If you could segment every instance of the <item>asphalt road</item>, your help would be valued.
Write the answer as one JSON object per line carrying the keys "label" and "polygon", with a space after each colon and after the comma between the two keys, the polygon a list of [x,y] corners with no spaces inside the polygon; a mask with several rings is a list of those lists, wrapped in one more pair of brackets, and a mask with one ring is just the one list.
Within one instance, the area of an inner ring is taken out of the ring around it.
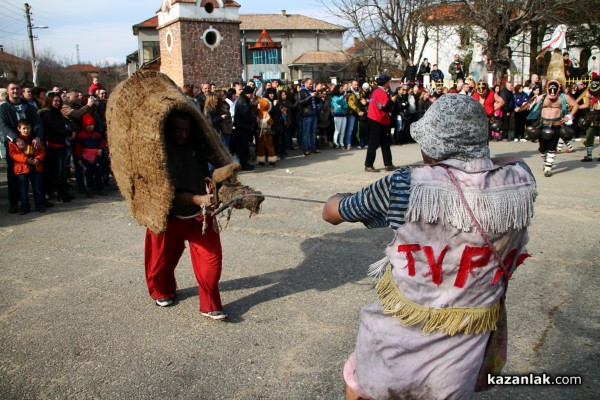
{"label": "asphalt road", "polygon": [[[5,162],[0,169],[0,236],[3,252],[0,263],[0,399],[342,399],[344,390],[341,368],[354,347],[360,307],[376,300],[371,279],[366,277],[367,265],[381,258],[385,244],[391,239],[391,229],[370,230],[354,224],[331,226],[322,221],[320,203],[266,198],[260,215],[248,219],[247,211],[236,211],[222,234],[224,267],[221,285],[222,297],[230,322],[216,322],[199,316],[196,284],[186,250],[178,268],[178,301],[172,308],[157,308],[146,291],[143,267],[143,228],[137,225],[113,185],[107,198],[77,199],[69,204],[58,204],[44,215],[34,212],[24,216],[7,214]],[[491,143],[494,155],[519,155],[527,160],[537,177],[539,194],[528,247],[533,256],[515,273],[508,296],[509,328],[509,358],[505,374],[581,375],[583,384],[567,386],[502,386],[475,397],[479,399],[600,399],[600,308],[598,303],[600,224],[600,162],[580,163],[584,151],[581,142],[576,143],[576,153],[558,155],[554,177],[544,178],[535,143]],[[241,181],[269,195],[322,201],[335,192],[354,191],[383,175],[363,172],[364,150],[329,150],[305,158],[294,152],[277,166],[240,174]],[[394,162],[398,165],[420,161],[418,145],[392,146]],[[381,166],[380,152],[375,164]]]}

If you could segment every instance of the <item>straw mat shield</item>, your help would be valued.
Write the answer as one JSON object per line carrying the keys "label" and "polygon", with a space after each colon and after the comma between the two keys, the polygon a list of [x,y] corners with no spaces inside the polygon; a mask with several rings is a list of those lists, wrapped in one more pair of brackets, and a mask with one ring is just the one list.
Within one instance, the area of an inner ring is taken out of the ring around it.
{"label": "straw mat shield", "polygon": [[109,98],[106,115],[107,119],[109,146],[111,150],[111,165],[118,186],[128,205],[133,216],[137,222],[158,235],[167,228],[167,219],[175,192],[168,172],[164,133],[166,119],[174,111],[182,111],[188,113],[199,127],[205,141],[213,153],[207,157],[216,168],[212,179],[218,183],[230,178],[236,181],[235,174],[240,165],[234,163],[229,153],[223,146],[219,136],[212,128],[195,104],[184,95],[173,81],[164,74],[152,71],[141,71],[118,85]]}

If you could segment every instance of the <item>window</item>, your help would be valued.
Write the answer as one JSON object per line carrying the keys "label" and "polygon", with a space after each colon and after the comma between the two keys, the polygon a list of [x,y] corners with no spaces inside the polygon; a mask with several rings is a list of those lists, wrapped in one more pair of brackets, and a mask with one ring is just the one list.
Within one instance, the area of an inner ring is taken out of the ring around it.
{"label": "window", "polygon": [[159,41],[143,41],[142,44],[142,63],[150,61],[156,58],[160,55],[160,48]]}
{"label": "window", "polygon": [[207,46],[212,49],[216,48],[221,42],[223,38],[219,32],[211,26],[204,32],[203,36],[203,40],[206,45]]}
{"label": "window", "polygon": [[[245,52],[246,50],[246,60],[247,64],[282,64],[281,52],[281,48],[277,49],[257,50],[248,49],[248,46],[254,46],[257,42],[247,42]],[[281,44],[282,43],[275,43],[281,45]]]}

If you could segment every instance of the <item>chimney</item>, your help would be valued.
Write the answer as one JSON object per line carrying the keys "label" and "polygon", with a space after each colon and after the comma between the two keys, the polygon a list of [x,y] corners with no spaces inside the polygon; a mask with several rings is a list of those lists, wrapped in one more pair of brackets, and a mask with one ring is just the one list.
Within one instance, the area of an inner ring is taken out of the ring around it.
{"label": "chimney", "polygon": [[286,10],[281,10],[281,12],[282,16],[286,17],[287,15],[286,14]]}
{"label": "chimney", "polygon": [[0,52],[4,52],[4,50],[3,45],[0,45]]}
{"label": "chimney", "polygon": [[353,47],[356,47],[359,43],[359,38],[357,37],[353,37]]}

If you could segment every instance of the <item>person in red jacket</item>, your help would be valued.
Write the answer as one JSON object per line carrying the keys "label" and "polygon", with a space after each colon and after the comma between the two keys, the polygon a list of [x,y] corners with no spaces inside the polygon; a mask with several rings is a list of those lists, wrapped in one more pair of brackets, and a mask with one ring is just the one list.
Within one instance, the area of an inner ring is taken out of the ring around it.
{"label": "person in red jacket", "polygon": [[485,113],[488,118],[492,118],[495,111],[501,109],[504,104],[504,100],[494,91],[490,91],[487,83],[483,81],[479,81],[476,87],[476,91],[472,96],[481,103],[484,107]]}
{"label": "person in red jacket", "polygon": [[[471,96],[480,103],[484,108],[485,113],[489,121],[489,132],[500,131],[502,126],[501,122],[496,120],[496,113],[500,111],[505,103],[501,96],[493,90],[489,90],[488,84],[481,79],[477,84],[475,93]],[[496,137],[490,137],[490,139],[499,139]]]}
{"label": "person in red jacket", "polygon": [[365,172],[379,172],[379,169],[374,168],[377,147],[381,147],[384,164],[386,171],[393,171],[397,168],[392,164],[392,157],[390,147],[390,113],[396,100],[397,96],[395,95],[390,98],[389,91],[389,85],[390,77],[385,75],[380,75],[376,80],[377,87],[372,94],[367,112],[369,137],[368,148],[365,163]]}
{"label": "person in red jacket", "polygon": [[84,129],[78,133],[76,137],[75,154],[77,165],[76,173],[85,181],[86,193],[91,198],[94,187],[94,181],[96,194],[103,196],[105,195],[101,162],[102,149],[106,148],[107,144],[100,133],[95,130],[95,122],[92,114],[85,114],[82,119]]}
{"label": "person in red jacket", "polygon": [[45,212],[44,204],[45,200],[42,188],[42,177],[43,167],[42,163],[45,155],[43,145],[36,150],[31,136],[32,128],[30,123],[23,119],[18,122],[17,129],[19,133],[19,138],[25,142],[24,151],[13,141],[9,142],[8,148],[10,157],[13,161],[13,172],[17,179],[20,195],[21,208],[19,212],[22,216],[30,211],[29,196],[29,183],[31,182],[35,206],[35,209],[39,212]]}

